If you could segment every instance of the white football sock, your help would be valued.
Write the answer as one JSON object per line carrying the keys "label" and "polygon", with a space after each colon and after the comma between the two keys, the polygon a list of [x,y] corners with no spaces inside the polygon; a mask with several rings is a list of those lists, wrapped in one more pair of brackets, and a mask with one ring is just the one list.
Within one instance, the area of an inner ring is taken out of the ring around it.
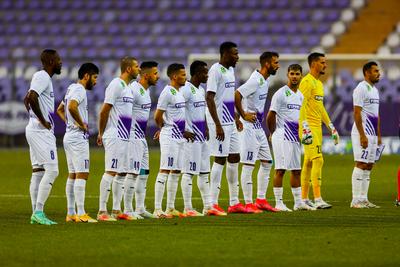
{"label": "white football sock", "polygon": [[166,173],[159,173],[156,179],[155,188],[155,209],[162,209],[162,202],[165,189],[165,184],[167,180],[168,176],[168,174]]}
{"label": "white football sock", "polygon": [[266,194],[268,187],[269,181],[269,177],[270,171],[272,167],[272,163],[260,162],[260,165],[257,177],[257,198],[262,199],[266,199]]}
{"label": "white football sock", "polygon": [[227,165],[227,169],[226,174],[228,182],[229,190],[229,199],[230,207],[239,203],[239,192],[238,173],[238,169],[239,163],[229,163],[228,161]]}
{"label": "white football sock", "polygon": [[197,184],[203,201],[203,205],[205,209],[207,209],[211,208],[210,195],[210,189],[208,177],[208,174],[200,174],[198,175]]}
{"label": "white football sock", "polygon": [[124,183],[124,213],[132,213],[133,211],[133,200],[135,191],[135,187],[137,176],[136,174],[127,174]]}
{"label": "white football sock", "polygon": [[35,211],[43,211],[44,205],[47,200],[51,190],[53,184],[58,175],[58,166],[56,165],[57,166],[53,166],[48,169],[46,169],[42,179],[39,185],[37,199],[36,207]]}
{"label": "white football sock", "polygon": [[275,198],[275,206],[280,205],[278,204],[283,204],[283,187],[274,187],[273,190]]}
{"label": "white football sock", "polygon": [[84,207],[85,199],[85,194],[86,180],[77,178],[75,181],[74,186],[74,192],[75,198],[78,214],[80,216],[86,214]]}
{"label": "white football sock", "polygon": [[359,168],[355,167],[354,167],[352,175],[352,193],[353,201],[359,201],[361,197],[361,192],[362,188],[363,176],[362,178],[363,172],[363,170]]}
{"label": "white football sock", "polygon": [[111,189],[111,185],[114,177],[112,175],[105,173],[104,173],[101,180],[100,186],[99,205],[99,211],[107,211],[107,204],[109,197]]}
{"label": "white football sock", "polygon": [[368,193],[370,181],[370,175],[371,171],[369,170],[364,170],[362,176],[361,194],[361,197],[360,197],[362,201],[367,201],[368,199]]}
{"label": "white football sock", "polygon": [[114,177],[112,185],[113,201],[113,210],[116,211],[121,211],[121,204],[124,192],[124,186],[125,176],[122,176],[118,174]]}
{"label": "white football sock", "polygon": [[247,165],[243,165],[242,167],[241,180],[241,185],[244,198],[246,204],[254,202],[252,200],[253,181],[252,183],[252,174],[254,167],[254,166]]}
{"label": "white football sock", "polygon": [[34,212],[35,211],[37,198],[38,192],[38,188],[41,180],[44,174],[44,171],[38,171],[36,172],[32,172],[32,174],[30,182],[30,188],[29,186],[31,200],[32,208],[32,212]]}
{"label": "white football sock", "polygon": [[294,199],[294,205],[300,205],[302,201],[301,196],[301,187],[298,187],[296,188],[293,187],[291,188]]}
{"label": "white football sock", "polygon": [[69,216],[70,215],[75,215],[76,213],[75,206],[75,202],[74,187],[75,179],[73,179],[67,178],[66,187],[67,208]]}
{"label": "white football sock", "polygon": [[179,178],[181,174],[179,173],[170,173],[168,177],[167,186],[167,209],[174,209],[175,207],[175,200],[178,187],[179,179]]}
{"label": "white football sock", "polygon": [[182,176],[181,185],[182,193],[184,201],[184,208],[190,210],[194,209],[193,208],[192,203],[192,175],[190,174],[184,173]]}
{"label": "white football sock", "polygon": [[136,208],[136,212],[141,213],[143,213],[145,210],[145,202],[146,190],[146,186],[148,178],[148,175],[139,175],[136,181],[135,190],[136,190],[135,194]]}
{"label": "white football sock", "polygon": [[218,204],[218,200],[220,191],[221,181],[224,165],[219,164],[215,162],[214,162],[211,170],[210,179],[210,188],[211,202],[212,206],[214,204]]}

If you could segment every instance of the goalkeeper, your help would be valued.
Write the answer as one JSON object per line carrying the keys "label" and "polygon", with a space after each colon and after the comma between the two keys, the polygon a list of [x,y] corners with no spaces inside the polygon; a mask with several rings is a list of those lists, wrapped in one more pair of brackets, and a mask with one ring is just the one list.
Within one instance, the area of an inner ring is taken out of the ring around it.
{"label": "goalkeeper", "polygon": [[[326,111],[323,103],[324,93],[323,85],[319,78],[325,74],[325,70],[327,66],[325,55],[320,53],[311,53],[308,57],[308,62],[310,71],[302,80],[300,84],[299,89],[304,96],[306,104],[302,106],[301,113],[305,113],[313,138],[313,143],[304,147],[304,161],[301,175],[302,193],[303,202],[312,207],[319,209],[327,209],[333,207],[324,201],[321,196],[321,182],[323,161],[322,148],[322,122],[326,125],[331,132],[331,136],[335,144],[338,144],[339,140],[339,136]],[[312,184],[314,199],[314,203],[308,199],[310,183]]]}

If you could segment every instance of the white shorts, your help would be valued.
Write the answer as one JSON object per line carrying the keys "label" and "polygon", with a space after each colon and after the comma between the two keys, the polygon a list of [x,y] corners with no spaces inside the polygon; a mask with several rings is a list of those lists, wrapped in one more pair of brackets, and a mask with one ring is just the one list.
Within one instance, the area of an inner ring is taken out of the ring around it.
{"label": "white shorts", "polygon": [[69,173],[89,173],[89,144],[88,140],[83,140],[78,142],[69,140],[64,137],[63,143],[66,156],[68,169]]}
{"label": "white shorts", "polygon": [[198,175],[200,173],[206,173],[210,172],[210,154],[207,142],[185,142],[184,145],[184,156],[183,161],[182,172],[194,175]]}
{"label": "white shorts", "polygon": [[352,133],[351,136],[353,150],[354,158],[355,161],[366,163],[375,163],[378,144],[377,136],[371,136],[367,135],[368,141],[368,146],[366,149],[362,148],[361,144],[360,143],[360,136],[361,135]]}
{"label": "white shorts", "polygon": [[181,170],[182,166],[182,160],[184,152],[184,142],[173,139],[170,136],[170,134],[164,134],[161,130],[159,142],[160,140],[160,169],[165,170]]}
{"label": "white shorts", "polygon": [[147,142],[145,139],[130,139],[129,142],[128,149],[129,161],[128,172],[131,173],[136,174],[140,174],[140,170],[142,169],[147,170],[149,169],[149,154]]}
{"label": "white shorts", "polygon": [[43,130],[31,130],[27,128],[26,131],[26,138],[29,145],[30,151],[30,157],[31,163],[34,168],[42,167],[46,164],[50,164],[56,166],[58,171],[58,160],[56,143],[56,139],[53,133],[47,129]]}
{"label": "white shorts", "polygon": [[290,142],[284,139],[284,133],[282,129],[277,129],[272,136],[272,145],[274,157],[275,170],[301,170],[301,147],[300,143]]}
{"label": "white shorts", "polygon": [[238,132],[234,124],[230,125],[222,125],[224,131],[225,137],[224,141],[220,141],[216,139],[216,129],[215,124],[208,124],[209,132],[209,140],[208,142],[211,153],[212,156],[219,157],[226,157],[230,154],[240,154],[240,149]]}
{"label": "white shorts", "polygon": [[267,138],[263,129],[254,129],[246,127],[243,131],[239,132],[240,146],[240,162],[243,163],[254,164],[257,160],[261,160],[272,161],[271,153],[270,150]]}
{"label": "white shorts", "polygon": [[128,169],[128,145],[129,141],[122,140],[118,138],[103,138],[103,143],[105,150],[105,170],[120,173],[127,173]]}

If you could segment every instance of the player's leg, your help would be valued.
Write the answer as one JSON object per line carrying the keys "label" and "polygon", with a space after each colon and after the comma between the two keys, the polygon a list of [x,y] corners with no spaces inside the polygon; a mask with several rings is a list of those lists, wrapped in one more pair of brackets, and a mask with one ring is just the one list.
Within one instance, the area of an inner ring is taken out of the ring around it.
{"label": "player's leg", "polygon": [[370,182],[370,176],[376,157],[376,152],[378,147],[377,142],[377,137],[373,136],[368,136],[368,146],[366,150],[368,151],[367,160],[367,165],[363,172],[362,179],[363,177],[361,188],[361,201],[369,208],[380,208],[380,207],[372,203],[368,200],[368,193]]}
{"label": "player's leg", "polygon": [[155,218],[155,216],[151,213],[146,210],[145,205],[147,182],[149,175],[150,170],[149,169],[149,155],[148,148],[146,140],[142,140],[143,150],[143,155],[142,159],[140,172],[136,183],[135,188],[136,213],[145,218]]}
{"label": "player's leg", "polygon": [[225,212],[218,204],[219,195],[220,191],[222,175],[227,156],[228,156],[229,150],[228,142],[226,141],[226,132],[225,134],[225,140],[223,142],[216,140],[216,132],[214,124],[209,124],[209,140],[208,142],[210,150],[212,156],[214,156],[214,161],[211,169],[210,178],[210,192],[211,202],[214,208],[222,212]]}
{"label": "player's leg", "polygon": [[229,152],[227,160],[227,164],[226,175],[228,183],[229,193],[229,204],[228,213],[246,213],[246,209],[244,205],[239,201],[239,191],[238,170],[240,158],[240,144],[238,132],[235,125],[231,125],[224,128],[225,134],[225,141],[229,143]]}
{"label": "player's leg", "polygon": [[353,134],[351,135],[355,166],[352,175],[352,201],[350,205],[351,208],[367,208],[365,204],[361,200],[361,195],[364,171],[367,167],[367,163],[366,150],[361,147],[360,140],[360,136],[357,134]]}
{"label": "player's leg", "polygon": [[266,195],[268,187],[270,177],[270,173],[272,166],[272,162],[273,162],[268,142],[264,131],[262,129],[258,134],[258,138],[261,145],[258,154],[258,159],[260,159],[260,165],[259,170],[257,176],[257,194],[256,205],[258,209],[275,212],[276,210],[268,202],[266,199]]}
{"label": "player's leg", "polygon": [[74,166],[73,162],[74,152],[74,148],[71,144],[67,139],[65,135],[64,138],[63,143],[67,162],[68,172],[69,172],[68,176],[66,180],[66,185],[65,189],[67,201],[67,211],[66,222],[74,222],[77,220],[75,206],[75,197],[74,190],[75,178],[76,178]]}
{"label": "player's leg", "polygon": [[400,206],[400,167],[398,168],[397,177],[397,198],[395,204],[396,206]]}
{"label": "player's leg", "polygon": [[303,166],[301,172],[301,180],[302,196],[303,202],[312,207],[314,207],[314,205],[309,198],[309,190],[311,182],[311,176],[312,162],[310,159],[309,154],[305,148],[305,150],[303,164]]}
{"label": "player's leg", "polygon": [[283,179],[285,172],[285,170],[283,169],[276,169],[275,171],[274,182],[274,186],[273,190],[276,204],[275,205],[275,209],[278,211],[285,211],[289,212],[293,211],[291,210],[284,204],[283,199]]}
{"label": "player's leg", "polygon": [[115,148],[117,143],[116,138],[103,138],[103,143],[105,151],[105,171],[102,177],[100,184],[99,205],[99,209],[97,217],[98,221],[115,221],[115,219],[108,214],[107,209],[107,205],[109,197],[111,191],[111,187],[114,177],[117,173],[119,161],[118,163],[118,153]]}
{"label": "player's leg", "polygon": [[30,182],[30,186],[29,188],[31,200],[32,210],[33,213],[35,211],[37,198],[38,190],[39,185],[42,178],[44,174],[44,170],[45,171],[42,166],[38,165],[32,165],[32,172]]}
{"label": "player's leg", "polygon": [[171,148],[173,162],[172,163],[171,170],[168,177],[167,184],[167,206],[166,213],[175,217],[185,217],[185,215],[177,210],[176,211],[175,204],[176,196],[179,183],[179,179],[181,175],[182,164],[183,156],[183,152],[182,154],[183,148],[184,143],[173,142]]}

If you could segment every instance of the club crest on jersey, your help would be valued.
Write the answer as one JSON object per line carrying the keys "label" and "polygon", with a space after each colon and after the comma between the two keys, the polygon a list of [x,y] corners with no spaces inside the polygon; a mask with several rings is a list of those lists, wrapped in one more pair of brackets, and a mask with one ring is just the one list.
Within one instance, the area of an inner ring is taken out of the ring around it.
{"label": "club crest on jersey", "polygon": [[192,94],[196,94],[196,91],[194,87],[192,86],[191,85],[191,90]]}
{"label": "club crest on jersey", "polygon": [[260,79],[259,85],[262,86],[264,84],[264,80],[265,79],[261,78]]}
{"label": "club crest on jersey", "polygon": [[226,73],[226,69],[223,67],[221,67],[220,71],[221,69],[221,73],[225,74]]}
{"label": "club crest on jersey", "polygon": [[139,91],[142,96],[146,93],[145,92],[143,88],[142,89],[141,87]]}
{"label": "club crest on jersey", "polygon": [[120,83],[123,89],[124,87],[125,89],[125,84],[122,80]]}
{"label": "club crest on jersey", "polygon": [[172,95],[176,95],[176,89],[172,88],[171,87],[170,91]]}
{"label": "club crest on jersey", "polygon": [[313,98],[318,101],[323,101],[323,98],[325,97],[318,95],[317,95]]}
{"label": "club crest on jersey", "polygon": [[287,91],[286,89],[285,94],[287,97],[292,95],[291,94],[291,93],[288,89]]}

